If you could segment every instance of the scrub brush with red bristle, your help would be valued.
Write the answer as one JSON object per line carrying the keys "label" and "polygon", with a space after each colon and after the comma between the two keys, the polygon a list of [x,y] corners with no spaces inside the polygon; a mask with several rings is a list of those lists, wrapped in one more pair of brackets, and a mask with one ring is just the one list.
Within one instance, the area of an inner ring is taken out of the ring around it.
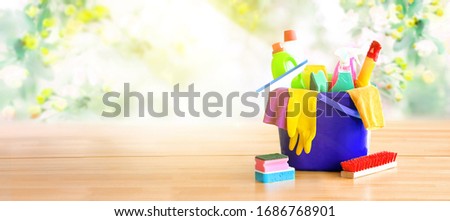
{"label": "scrub brush with red bristle", "polygon": [[343,171],[341,171],[341,177],[348,178],[356,178],[364,176],[385,170],[393,168],[397,166],[396,157],[397,157],[397,153],[385,151],[376,153],[369,155],[348,160],[341,163]]}

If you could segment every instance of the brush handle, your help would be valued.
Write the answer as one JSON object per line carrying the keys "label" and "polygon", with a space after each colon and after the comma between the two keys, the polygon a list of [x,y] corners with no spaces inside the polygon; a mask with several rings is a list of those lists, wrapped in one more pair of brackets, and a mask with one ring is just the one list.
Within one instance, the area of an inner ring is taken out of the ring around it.
{"label": "brush handle", "polygon": [[395,168],[397,165],[397,161],[393,162],[379,166],[371,168],[356,172],[353,172],[341,171],[341,177],[354,179],[360,177],[368,175],[393,168]]}
{"label": "brush handle", "polygon": [[381,49],[381,45],[376,41],[373,41],[368,52],[364,62],[361,68],[361,70],[356,81],[355,80],[356,87],[362,87],[367,86],[370,84],[370,80],[372,72],[375,66],[379,53]]}

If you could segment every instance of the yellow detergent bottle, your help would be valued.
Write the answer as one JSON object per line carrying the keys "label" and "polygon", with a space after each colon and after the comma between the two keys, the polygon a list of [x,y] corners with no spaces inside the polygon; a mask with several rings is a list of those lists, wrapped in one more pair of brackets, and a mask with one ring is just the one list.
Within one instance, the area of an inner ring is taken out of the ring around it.
{"label": "yellow detergent bottle", "polygon": [[293,57],[288,53],[284,51],[281,43],[279,42],[276,43],[272,45],[273,51],[273,56],[271,66],[272,74],[274,79],[278,78],[280,76],[289,70],[297,66],[297,63]]}

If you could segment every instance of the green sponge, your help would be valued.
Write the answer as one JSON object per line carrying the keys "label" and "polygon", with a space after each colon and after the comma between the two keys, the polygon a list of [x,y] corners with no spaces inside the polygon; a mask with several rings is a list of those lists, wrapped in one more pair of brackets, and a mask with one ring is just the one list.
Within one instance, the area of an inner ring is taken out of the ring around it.
{"label": "green sponge", "polygon": [[328,90],[328,84],[327,79],[325,73],[321,70],[320,70],[316,73],[311,73],[310,78],[310,89],[313,90],[321,92],[327,92]]}
{"label": "green sponge", "polygon": [[282,154],[276,153],[271,153],[273,154],[260,155],[256,156],[256,158],[264,161],[275,160],[281,159],[288,158],[288,156]]}

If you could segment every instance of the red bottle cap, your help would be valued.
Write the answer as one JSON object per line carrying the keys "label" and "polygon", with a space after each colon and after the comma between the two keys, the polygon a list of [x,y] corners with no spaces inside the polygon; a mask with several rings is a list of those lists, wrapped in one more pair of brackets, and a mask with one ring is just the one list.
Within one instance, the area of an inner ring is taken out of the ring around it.
{"label": "red bottle cap", "polygon": [[276,42],[278,43],[274,43],[272,46],[273,50],[272,54],[273,52],[273,54],[283,51],[283,48],[281,43],[280,42]]}
{"label": "red bottle cap", "polygon": [[376,62],[378,58],[379,53],[382,47],[381,46],[379,42],[375,41],[374,40],[371,44],[370,48],[367,54],[367,57],[371,58]]}
{"label": "red bottle cap", "polygon": [[285,30],[284,33],[284,40],[285,42],[297,40],[296,33],[294,30]]}

